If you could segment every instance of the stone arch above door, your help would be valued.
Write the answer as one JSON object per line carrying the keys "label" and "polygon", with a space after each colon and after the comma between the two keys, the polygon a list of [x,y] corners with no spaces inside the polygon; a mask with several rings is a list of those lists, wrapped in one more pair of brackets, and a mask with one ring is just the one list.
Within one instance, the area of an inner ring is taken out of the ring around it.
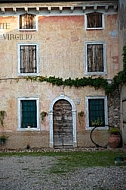
{"label": "stone arch above door", "polygon": [[49,117],[50,133],[50,147],[54,147],[53,136],[53,108],[56,102],[60,100],[65,100],[69,102],[72,108],[72,117],[73,133],[73,147],[76,147],[77,146],[76,133],[76,110],[74,102],[68,97],[64,95],[61,95],[57,97],[51,102],[49,110]]}

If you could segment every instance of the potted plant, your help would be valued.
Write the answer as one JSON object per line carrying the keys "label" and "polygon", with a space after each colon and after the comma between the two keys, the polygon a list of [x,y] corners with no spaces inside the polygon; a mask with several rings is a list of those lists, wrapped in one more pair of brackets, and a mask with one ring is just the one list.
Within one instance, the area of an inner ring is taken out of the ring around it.
{"label": "potted plant", "polygon": [[92,122],[92,126],[97,127],[98,126],[102,126],[103,124],[103,123],[102,119],[99,118],[93,121]]}
{"label": "potted plant", "polygon": [[113,127],[115,126],[111,127],[110,126],[109,131],[110,135],[108,140],[108,144],[110,148],[119,148],[121,145],[121,139],[122,141],[120,129],[117,127]]}
{"label": "potted plant", "polygon": [[44,119],[48,114],[48,113],[44,111],[43,110],[40,114],[42,122],[44,121]]}
{"label": "potted plant", "polygon": [[6,111],[2,110],[0,110],[0,127],[3,127],[2,131],[3,131],[1,134],[0,138],[0,142],[1,146],[5,144],[8,138],[8,137],[4,135],[4,120],[6,115],[7,117]]}
{"label": "potted plant", "polygon": [[7,136],[3,135],[1,136],[0,137],[0,141],[1,145],[5,144],[8,138]]}
{"label": "potted plant", "polygon": [[0,122],[1,126],[4,126],[4,123],[3,122],[6,115],[6,111],[2,110],[0,112]]}
{"label": "potted plant", "polygon": [[[80,111],[79,113],[78,111],[78,117],[80,125],[83,124],[83,120],[81,119],[83,119],[84,115],[84,111]],[[82,124],[81,122],[82,121]]]}

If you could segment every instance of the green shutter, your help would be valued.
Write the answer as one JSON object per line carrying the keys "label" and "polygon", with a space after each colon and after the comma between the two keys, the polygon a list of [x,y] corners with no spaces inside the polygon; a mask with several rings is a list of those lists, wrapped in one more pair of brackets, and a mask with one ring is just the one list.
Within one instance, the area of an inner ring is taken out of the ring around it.
{"label": "green shutter", "polygon": [[37,126],[37,111],[36,100],[23,100],[21,101],[22,105],[22,112],[21,127],[23,128],[27,128],[27,126],[30,126],[32,128],[36,128]]}

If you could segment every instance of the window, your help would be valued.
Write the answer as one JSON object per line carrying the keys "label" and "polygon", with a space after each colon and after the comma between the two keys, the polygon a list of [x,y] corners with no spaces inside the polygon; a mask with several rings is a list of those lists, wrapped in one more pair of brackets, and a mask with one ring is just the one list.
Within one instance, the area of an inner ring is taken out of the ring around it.
{"label": "window", "polygon": [[37,129],[38,127],[38,120],[39,122],[38,115],[38,99],[36,98],[19,98],[18,102],[19,114],[19,129]]}
{"label": "window", "polygon": [[107,117],[108,119],[107,104],[107,97],[102,97],[103,96],[99,97],[86,97],[86,111],[87,109],[86,118],[86,128],[89,129],[93,127],[92,124],[92,122],[96,121],[94,120],[99,120],[103,122],[103,126],[108,124],[108,120]]}
{"label": "window", "polygon": [[86,52],[86,64],[85,73],[92,74],[99,74],[97,73],[101,74],[106,72],[106,51],[105,44],[100,42],[95,43],[93,42],[89,43],[85,43],[86,47],[85,46]]}
{"label": "window", "polygon": [[37,24],[36,26],[36,15],[32,14],[22,14],[24,15],[20,15],[19,18],[19,29],[22,30],[36,30],[37,26],[36,28]]}
{"label": "window", "polygon": [[86,28],[89,29],[103,29],[104,25],[103,27],[104,20],[102,19],[104,18],[102,13],[96,12],[92,12],[94,13],[90,13],[86,14]]}
{"label": "window", "polygon": [[29,45],[27,45],[21,44],[23,45],[19,45],[19,52],[18,50],[19,54],[18,58],[19,60],[18,69],[18,73],[20,74],[31,75],[29,74],[33,75],[36,75],[38,72],[38,67],[37,52],[38,52],[37,47],[38,49],[37,45],[33,44]]}

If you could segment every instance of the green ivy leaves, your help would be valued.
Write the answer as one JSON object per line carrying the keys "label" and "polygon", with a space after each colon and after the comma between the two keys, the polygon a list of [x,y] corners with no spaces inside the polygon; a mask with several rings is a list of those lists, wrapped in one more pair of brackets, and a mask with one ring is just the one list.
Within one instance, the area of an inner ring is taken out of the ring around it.
{"label": "green ivy leaves", "polygon": [[70,87],[74,86],[75,87],[79,87],[92,86],[96,89],[101,88],[107,89],[108,85],[108,84],[107,80],[101,77],[96,78],[88,77],[89,78],[84,77],[79,79],[80,78],[73,79],[69,78],[64,80],[61,78],[53,76],[51,76],[47,78],[48,77],[39,76],[35,77],[29,76],[30,77],[26,77],[26,80],[36,81],[43,82],[45,81],[51,83],[53,85],[62,86],[60,85],[66,86],[70,86]]}
{"label": "green ivy leaves", "polygon": [[62,86],[66,86],[73,87],[71,86],[77,87],[81,87],[90,86],[95,88],[96,89],[102,88],[104,89],[106,94],[109,94],[115,90],[120,86],[118,85],[122,85],[126,83],[126,46],[124,46],[123,51],[123,61],[124,65],[123,66],[123,70],[118,73],[113,79],[111,84],[108,83],[107,79],[105,79],[102,77],[93,78],[91,77],[87,77],[72,79],[71,78],[65,79],[64,80],[61,78],[53,76],[48,77],[38,76],[33,77],[31,76],[26,77],[26,80],[36,81],[43,82],[48,82],[52,84],[53,85]]}

